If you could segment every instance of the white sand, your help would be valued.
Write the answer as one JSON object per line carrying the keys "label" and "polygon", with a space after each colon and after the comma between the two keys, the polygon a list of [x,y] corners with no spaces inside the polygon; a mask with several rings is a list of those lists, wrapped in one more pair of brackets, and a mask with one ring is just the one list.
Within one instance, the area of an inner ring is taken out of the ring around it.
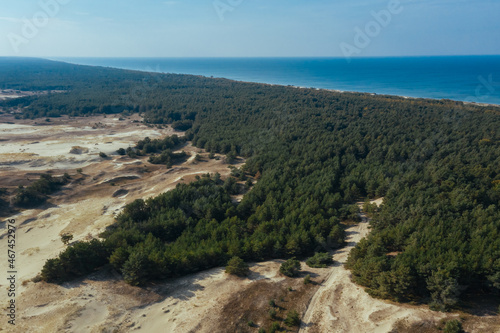
{"label": "white sand", "polygon": [[[407,322],[417,322],[427,318],[439,318],[445,316],[421,307],[413,307],[397,304],[393,304],[370,297],[362,288],[351,281],[351,273],[343,267],[350,251],[355,245],[351,245],[335,252],[334,257],[335,262],[340,262],[340,266],[332,268],[328,278],[313,297],[303,318],[303,323],[299,332],[329,332],[333,333],[342,332],[348,333],[353,332],[362,332],[385,333],[391,331],[395,323],[403,319]],[[369,219],[362,213],[362,221],[346,230],[349,234],[347,242],[355,244],[368,235],[369,231]],[[379,205],[383,203],[383,197],[370,202]],[[361,208],[364,203],[357,203]]]}

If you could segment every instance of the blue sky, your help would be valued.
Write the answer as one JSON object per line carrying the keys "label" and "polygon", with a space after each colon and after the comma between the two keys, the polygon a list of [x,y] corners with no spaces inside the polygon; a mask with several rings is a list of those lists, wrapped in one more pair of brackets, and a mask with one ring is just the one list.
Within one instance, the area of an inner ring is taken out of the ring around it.
{"label": "blue sky", "polygon": [[[310,56],[315,57],[342,57],[347,52],[352,56],[466,55],[473,54],[500,54],[500,0],[400,0],[383,0],[169,0],[43,0],[39,1],[17,0],[0,0],[0,56],[81,57],[100,57],[290,57]],[[377,22],[372,13],[382,13],[391,15],[382,16],[386,21]],[[392,14],[389,8],[397,8]]]}

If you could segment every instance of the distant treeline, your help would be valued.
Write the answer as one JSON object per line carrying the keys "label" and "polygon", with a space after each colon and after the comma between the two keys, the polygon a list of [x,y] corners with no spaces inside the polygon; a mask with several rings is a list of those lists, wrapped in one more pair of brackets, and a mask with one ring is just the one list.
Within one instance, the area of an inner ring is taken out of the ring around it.
{"label": "distant treeline", "polygon": [[[114,229],[105,234],[105,248],[114,266],[121,270],[128,281],[135,282],[187,273],[220,264],[233,255],[255,260],[306,255],[340,243],[328,238],[342,219],[356,219],[357,209],[353,203],[363,197],[385,197],[383,208],[374,214],[373,229],[369,237],[358,244],[347,261],[355,280],[375,296],[400,300],[424,300],[441,309],[455,306],[465,291],[499,292],[500,286],[500,110],[496,107],[479,107],[446,100],[438,101],[273,86],[191,76],[152,74],[55,64],[57,75],[47,69],[37,72],[19,63],[17,77],[10,75],[10,82],[0,75],[0,87],[44,88],[56,86],[69,92],[36,97],[22,98],[1,103],[5,108],[23,108],[23,117],[93,114],[99,112],[142,112],[148,122],[162,124],[182,121],[186,123],[186,138],[212,153],[238,154],[248,158],[243,171],[260,179],[239,205],[230,203],[227,192],[212,180],[207,179],[144,203],[136,202],[120,216]],[[56,280],[66,274],[74,276],[92,269],[75,270],[58,264],[60,271],[47,280]],[[156,269],[145,269],[145,276],[135,277],[131,268],[152,265]],[[60,258],[68,257],[71,246]],[[43,271],[55,265],[49,261]]]}

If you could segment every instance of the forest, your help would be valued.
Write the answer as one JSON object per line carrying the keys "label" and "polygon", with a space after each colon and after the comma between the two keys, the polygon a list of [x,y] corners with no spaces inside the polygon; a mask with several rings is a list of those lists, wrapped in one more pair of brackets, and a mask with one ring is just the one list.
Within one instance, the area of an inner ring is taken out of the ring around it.
{"label": "forest", "polygon": [[366,287],[373,296],[403,301],[421,301],[440,311],[455,307],[467,292],[498,292],[500,288],[500,107],[478,106],[447,100],[407,99],[398,97],[257,84],[185,75],[157,74],[73,65],[34,59],[0,59],[0,88],[27,90],[61,90],[65,92],[1,101],[2,112],[15,112],[17,116],[27,118],[89,115],[99,113],[140,113],[151,124],[174,124],[186,131],[185,139],[210,152],[243,157],[248,159],[241,172],[258,180],[239,204],[232,203],[228,186],[214,175],[201,177],[196,183],[178,186],[175,190],[145,201],[139,200],[127,206],[111,228],[97,241],[72,245],[57,258],[48,260],[42,274],[45,280],[58,282],[86,274],[107,263],[111,264],[132,284],[189,273],[224,264],[235,255],[249,261],[308,256],[342,246],[344,235],[341,221],[356,220],[358,215],[357,200],[384,197],[384,205],[373,211],[372,232],[351,251],[347,265],[357,283]]}

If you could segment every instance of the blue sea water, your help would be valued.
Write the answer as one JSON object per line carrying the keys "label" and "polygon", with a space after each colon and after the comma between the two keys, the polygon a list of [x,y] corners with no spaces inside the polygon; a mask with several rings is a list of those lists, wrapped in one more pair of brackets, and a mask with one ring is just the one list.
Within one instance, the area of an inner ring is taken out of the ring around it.
{"label": "blue sea water", "polygon": [[377,58],[355,58],[349,62],[343,58],[61,58],[53,59],[79,64],[110,67],[155,72],[190,74],[227,78],[234,80],[327,89],[438,99],[448,99],[470,102],[500,104],[500,56],[444,56],[440,57],[399,57]]}

